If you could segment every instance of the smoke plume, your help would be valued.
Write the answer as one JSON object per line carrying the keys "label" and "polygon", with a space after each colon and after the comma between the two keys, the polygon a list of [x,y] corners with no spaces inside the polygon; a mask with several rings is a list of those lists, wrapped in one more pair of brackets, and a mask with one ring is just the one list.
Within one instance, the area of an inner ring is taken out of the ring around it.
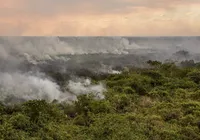
{"label": "smoke plume", "polygon": [[[198,37],[0,37],[0,101],[7,104],[12,103],[17,103],[29,100],[38,99],[44,99],[48,101],[58,100],[59,101],[68,101],[75,100],[78,95],[91,93],[95,94],[98,99],[104,98],[103,92],[106,91],[104,84],[102,83],[95,85],[91,83],[90,76],[101,74],[120,74],[124,67],[146,67],[146,60],[155,60],[164,61],[168,59],[179,61],[192,59],[198,62],[200,61],[200,38]],[[56,77],[52,77],[50,73],[60,73],[61,77],[60,78],[65,80],[62,86],[56,79]],[[68,75],[69,78],[63,79],[64,75]],[[77,77],[74,80],[73,76]]]}

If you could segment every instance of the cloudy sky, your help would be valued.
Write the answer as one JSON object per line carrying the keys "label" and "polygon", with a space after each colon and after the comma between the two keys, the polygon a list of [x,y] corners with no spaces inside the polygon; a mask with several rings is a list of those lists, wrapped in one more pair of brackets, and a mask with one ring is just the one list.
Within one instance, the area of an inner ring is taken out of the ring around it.
{"label": "cloudy sky", "polygon": [[0,0],[0,35],[16,35],[29,36],[33,35],[44,36],[49,35],[74,36],[117,36],[121,35],[128,36],[159,36],[196,35],[200,35],[200,0]]}

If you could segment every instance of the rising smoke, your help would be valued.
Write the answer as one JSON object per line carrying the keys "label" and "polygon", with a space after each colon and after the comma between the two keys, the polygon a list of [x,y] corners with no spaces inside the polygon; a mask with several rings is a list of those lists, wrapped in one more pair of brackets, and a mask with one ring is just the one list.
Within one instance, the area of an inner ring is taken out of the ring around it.
{"label": "rising smoke", "polygon": [[[174,59],[178,60],[193,59],[196,61],[200,60],[199,56],[200,48],[199,46],[200,42],[200,37],[159,37],[155,38],[149,37],[94,37],[0,37],[0,101],[7,104],[12,103],[16,103],[36,99],[44,99],[48,101],[52,101],[55,99],[59,101],[67,101],[76,100],[76,97],[81,94],[93,93],[100,99],[104,98],[103,92],[106,91],[105,86],[101,83],[96,85],[92,84],[90,78],[88,80],[89,72],[93,72],[95,74],[105,73],[114,74],[120,74],[122,71],[116,68],[133,66],[138,67],[145,67],[145,63],[148,59],[163,61],[167,59]],[[49,72],[60,73],[69,75],[69,78],[64,86],[65,91],[57,81],[48,74]],[[184,56],[180,55],[179,57],[173,54],[181,49],[191,52]],[[72,75],[77,78],[72,78]]]}
{"label": "rising smoke", "polygon": [[7,104],[12,103],[18,103],[22,101],[32,100],[37,99],[44,99],[48,101],[58,100],[59,101],[69,101],[76,100],[76,96],[83,94],[92,93],[94,93],[97,97],[101,99],[104,97],[102,93],[106,90],[102,84],[96,85],[92,85],[90,80],[89,79],[74,81],[70,80],[68,85],[67,83],[66,87],[67,87],[69,91],[62,92],[60,88],[57,84],[46,77],[41,73],[36,75],[37,74],[19,73],[0,73],[0,78],[1,76],[0,83],[0,101]]}

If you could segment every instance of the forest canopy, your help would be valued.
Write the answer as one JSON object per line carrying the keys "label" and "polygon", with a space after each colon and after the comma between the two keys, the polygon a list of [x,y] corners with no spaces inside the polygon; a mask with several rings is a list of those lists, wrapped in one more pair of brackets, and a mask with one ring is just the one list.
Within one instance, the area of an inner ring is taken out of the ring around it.
{"label": "forest canopy", "polygon": [[[71,103],[54,101],[50,102],[43,100],[32,100],[24,102],[20,104],[10,105],[0,104],[0,139],[11,140],[69,140],[154,140],[200,140],[200,134],[200,68],[198,64],[193,61],[184,61],[178,66],[173,63],[163,63],[156,61],[148,61],[149,67],[144,69],[136,68],[125,70],[119,74],[113,74],[98,76],[92,75],[93,82],[105,82],[107,90],[104,94],[105,99],[96,99],[93,94],[86,94],[78,96],[76,101]],[[60,74],[52,74],[57,81],[62,85],[67,78]],[[187,55],[183,51],[181,54]]]}

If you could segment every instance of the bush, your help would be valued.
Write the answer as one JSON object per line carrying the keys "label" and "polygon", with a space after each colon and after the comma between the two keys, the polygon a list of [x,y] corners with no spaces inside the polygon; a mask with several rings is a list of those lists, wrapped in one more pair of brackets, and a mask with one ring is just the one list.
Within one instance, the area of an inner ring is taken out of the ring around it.
{"label": "bush", "polygon": [[10,120],[9,120],[15,130],[16,129],[27,130],[30,126],[30,118],[24,115],[19,113],[20,114],[17,114],[11,117]]}
{"label": "bush", "polygon": [[[55,139],[83,140],[81,139],[96,140],[133,140],[131,139],[138,140],[181,140],[200,139],[200,117],[200,95],[198,75],[199,67],[195,66],[184,68],[177,67],[174,63],[168,63],[162,64],[156,61],[150,61],[151,67],[147,69],[140,69],[134,68],[120,74],[107,76],[90,74],[93,78],[94,82],[102,82],[98,80],[102,78],[107,85],[107,91],[104,99],[96,99],[93,94],[83,94],[77,97],[77,100],[69,103],[54,101],[50,103],[43,100],[38,100],[26,101],[25,103],[16,105],[6,105],[0,104],[0,139],[10,140],[20,139],[24,140]],[[57,79],[61,85],[67,81],[67,75],[55,74],[55,80]],[[83,71],[81,74],[87,75],[87,71]]]}
{"label": "bush", "polygon": [[195,70],[191,72],[186,75],[193,81],[198,84],[199,84],[200,80],[200,71],[199,70]]}

